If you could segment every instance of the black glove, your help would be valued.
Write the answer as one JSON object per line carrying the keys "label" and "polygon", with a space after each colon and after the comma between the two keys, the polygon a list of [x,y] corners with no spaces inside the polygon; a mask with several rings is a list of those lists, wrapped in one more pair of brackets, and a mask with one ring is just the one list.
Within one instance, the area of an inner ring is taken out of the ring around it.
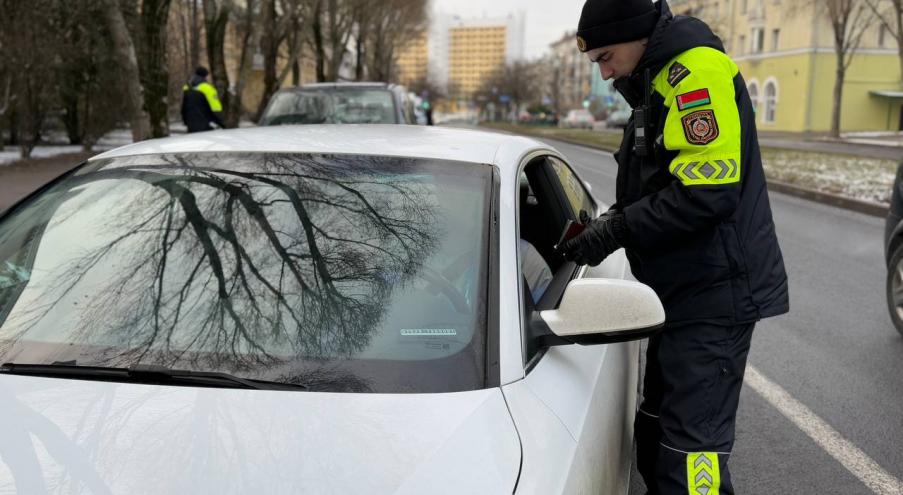
{"label": "black glove", "polygon": [[622,246],[618,238],[623,238],[624,226],[624,214],[612,210],[589,222],[585,230],[573,238],[564,242],[561,248],[562,253],[567,261],[572,261],[579,265],[587,265],[596,266],[611,254]]}

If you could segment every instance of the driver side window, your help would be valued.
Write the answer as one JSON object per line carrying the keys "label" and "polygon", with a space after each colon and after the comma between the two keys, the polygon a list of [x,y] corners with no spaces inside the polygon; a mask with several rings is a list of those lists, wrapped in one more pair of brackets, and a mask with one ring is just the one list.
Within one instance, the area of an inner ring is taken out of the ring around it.
{"label": "driver side window", "polygon": [[596,205],[582,183],[563,160],[553,157],[541,157],[531,161],[521,173],[518,195],[518,212],[520,235],[518,250],[521,270],[523,322],[526,361],[530,362],[539,352],[538,337],[542,332],[541,324],[530,324],[535,312],[557,307],[566,285],[579,274],[579,267],[565,260],[554,248],[568,220],[579,221],[581,210],[591,217],[595,216]]}

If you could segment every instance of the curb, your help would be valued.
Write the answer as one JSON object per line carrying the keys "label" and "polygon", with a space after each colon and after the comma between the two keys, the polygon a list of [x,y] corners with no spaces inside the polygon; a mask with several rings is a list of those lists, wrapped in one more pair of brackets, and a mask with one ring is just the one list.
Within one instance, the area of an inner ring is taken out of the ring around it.
{"label": "curb", "polygon": [[889,205],[880,203],[856,199],[836,194],[823,192],[774,180],[767,179],[767,183],[768,189],[792,196],[869,215],[883,218],[886,217],[889,211]]}
{"label": "curb", "polygon": [[[771,179],[766,179],[768,190],[778,192],[803,199],[868,215],[882,218],[886,217],[889,211],[889,205],[852,198],[832,193],[828,193]],[[598,145],[594,145],[565,138],[556,138],[528,133],[521,134],[538,139],[548,139],[574,145],[609,152],[617,150]],[[501,129],[488,128],[497,131]]]}

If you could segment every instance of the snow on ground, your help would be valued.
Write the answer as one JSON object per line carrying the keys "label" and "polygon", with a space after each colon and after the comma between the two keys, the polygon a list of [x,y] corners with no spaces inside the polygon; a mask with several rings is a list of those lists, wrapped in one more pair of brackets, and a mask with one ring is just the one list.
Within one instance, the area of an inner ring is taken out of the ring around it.
{"label": "snow on ground", "polygon": [[763,151],[763,162],[768,178],[808,188],[868,201],[889,204],[896,172],[897,165],[894,161],[833,154],[768,149]]}
{"label": "snow on ground", "polygon": [[[46,142],[33,148],[31,158],[42,158],[71,153],[79,153],[83,148],[79,145],[69,145],[65,134],[50,133],[44,137]],[[93,148],[94,153],[98,153],[133,143],[130,129],[116,129],[104,135]],[[18,146],[7,146],[0,153],[0,166],[20,160],[21,154]]]}

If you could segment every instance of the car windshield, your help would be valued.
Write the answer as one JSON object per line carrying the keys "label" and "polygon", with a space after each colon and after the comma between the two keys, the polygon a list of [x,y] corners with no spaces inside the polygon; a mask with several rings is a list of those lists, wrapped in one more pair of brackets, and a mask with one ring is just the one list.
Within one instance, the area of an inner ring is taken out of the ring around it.
{"label": "car windshield", "polygon": [[38,363],[71,362],[86,366],[128,367],[141,364],[230,373],[241,377],[309,385],[311,390],[370,392],[437,392],[471,390],[484,387],[488,245],[492,168],[487,165],[375,156],[198,153],[114,158],[88,164],[0,219],[0,362]]}
{"label": "car windshield", "polygon": [[261,119],[260,125],[317,124],[398,124],[392,93],[385,89],[351,89],[325,88],[283,92],[276,94]]}

